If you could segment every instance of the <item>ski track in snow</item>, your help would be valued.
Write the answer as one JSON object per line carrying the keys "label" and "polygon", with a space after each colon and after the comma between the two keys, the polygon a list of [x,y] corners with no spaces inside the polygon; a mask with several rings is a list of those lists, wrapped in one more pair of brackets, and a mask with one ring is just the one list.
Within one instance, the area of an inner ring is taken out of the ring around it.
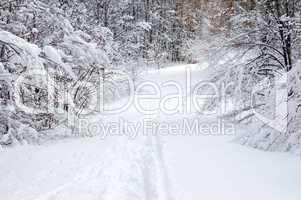
{"label": "ski track in snow", "polygon": [[163,194],[157,189],[162,187],[158,185],[157,178],[165,177],[164,172],[158,163],[162,163],[158,159],[157,151],[152,145],[152,141],[147,138],[139,139],[139,143],[128,140],[124,138],[120,138],[114,145],[110,147],[106,153],[106,157],[104,161],[86,169],[86,171],[82,173],[72,181],[34,200],[42,200],[61,199],[59,200],[76,199],[82,200],[91,199],[101,199],[112,200],[119,199],[132,200],[137,199],[141,200],[164,199]]}
{"label": "ski track in snow", "polygon": [[87,167],[84,171],[80,172],[73,180],[61,186],[34,199],[35,200],[67,200],[71,199],[84,200],[92,200],[97,199],[114,200],[118,199],[131,200],[173,200],[170,191],[167,172],[164,162],[161,146],[158,140],[158,137],[144,137],[137,140],[129,140],[125,138],[120,138],[111,146],[106,150],[104,160],[92,166]]}
{"label": "ski track in snow", "polygon": [[[292,156],[262,152],[233,144],[227,142],[233,137],[197,137],[147,136],[139,135],[136,139],[131,139],[126,136],[109,137],[102,141],[99,137],[70,140],[38,147],[25,146],[2,150],[0,161],[0,199],[11,200],[196,200],[200,199],[213,200],[229,199],[234,200],[238,199],[281,200],[296,200],[301,198],[301,193],[298,187],[301,183],[300,167],[301,163],[300,159]],[[159,72],[148,72],[144,78],[161,84],[169,80],[176,80],[182,83],[185,89],[185,66],[177,66],[172,68],[164,69]],[[176,115],[170,116],[162,114],[146,116],[139,113],[134,108],[130,108],[126,113],[106,119],[110,121],[118,120],[118,116],[137,123],[144,117],[152,118],[158,122],[175,121],[187,116]],[[201,73],[194,72],[192,79],[192,83],[198,82]],[[170,93],[170,89],[162,92]],[[212,119],[203,118],[207,122]]]}

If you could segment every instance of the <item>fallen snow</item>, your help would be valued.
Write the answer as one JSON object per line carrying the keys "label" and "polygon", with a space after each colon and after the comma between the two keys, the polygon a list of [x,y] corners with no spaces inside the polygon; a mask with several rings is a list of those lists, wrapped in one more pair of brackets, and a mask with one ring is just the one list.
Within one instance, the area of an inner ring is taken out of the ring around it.
{"label": "fallen snow", "polygon": [[[139,136],[134,139],[122,136],[114,136],[108,137],[103,140],[99,137],[71,139],[39,146],[21,146],[0,150],[0,199],[11,200],[100,200],[156,200],[197,200],[201,199],[212,200],[242,200],[297,200],[301,199],[301,172],[301,159],[295,156],[279,153],[269,153],[252,149],[232,143],[233,135],[227,136]],[[117,120],[119,116],[134,122],[138,122],[147,117],[151,118],[160,123],[176,121],[184,117],[194,119],[194,113],[185,115],[180,114],[171,116],[160,113],[148,116],[143,115],[132,107],[121,115],[106,117],[107,122]],[[185,89],[186,66],[177,66],[172,68],[164,69],[157,72],[143,74],[143,80],[150,80],[160,84],[170,80],[175,80],[182,83]],[[198,67],[193,66],[192,84],[197,83],[203,73]],[[163,96],[173,91],[169,87],[163,90]],[[216,119],[203,116],[202,121],[207,122]],[[149,107],[153,106],[158,102],[149,102]],[[171,107],[176,102],[170,101]],[[187,91],[184,95],[190,94]]]}

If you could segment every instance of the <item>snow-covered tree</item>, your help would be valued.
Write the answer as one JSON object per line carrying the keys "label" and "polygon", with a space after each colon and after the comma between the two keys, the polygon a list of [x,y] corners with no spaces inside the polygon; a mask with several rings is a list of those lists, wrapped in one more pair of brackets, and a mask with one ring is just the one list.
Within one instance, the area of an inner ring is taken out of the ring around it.
{"label": "snow-covered tree", "polygon": [[[281,131],[272,127],[264,122],[257,123],[257,128],[254,127],[249,133],[241,138],[240,142],[248,145],[267,150],[273,150],[294,151],[300,144],[300,137],[298,121],[300,118],[300,113],[299,109],[300,105],[299,97],[300,93],[298,88],[300,77],[298,77],[300,65],[300,36],[301,32],[300,27],[301,22],[300,15],[300,10],[301,6],[299,1],[287,1],[273,0],[263,1],[259,0],[255,2],[243,3],[237,1],[230,22],[230,31],[228,34],[229,39],[224,42],[219,52],[232,52],[226,54],[230,62],[226,62],[221,68],[224,74],[220,80],[227,83],[235,83],[228,89],[228,93],[234,96],[239,101],[236,103],[242,107],[227,116],[236,116],[238,121],[255,120],[254,113],[246,114],[246,110],[255,110],[268,115],[276,115],[271,120],[279,118],[284,121],[288,121],[285,131]],[[279,90],[278,86],[274,83],[287,76],[286,84],[280,87],[287,88],[287,92],[281,101],[275,104],[275,91]],[[254,96],[253,90],[261,83],[268,79],[271,84],[266,83],[264,88],[260,91],[256,92]],[[283,113],[274,111],[287,103],[288,112],[286,116],[282,116]],[[253,105],[254,101],[255,97],[256,104],[257,105]],[[233,52],[236,52],[236,56],[233,56]]]}

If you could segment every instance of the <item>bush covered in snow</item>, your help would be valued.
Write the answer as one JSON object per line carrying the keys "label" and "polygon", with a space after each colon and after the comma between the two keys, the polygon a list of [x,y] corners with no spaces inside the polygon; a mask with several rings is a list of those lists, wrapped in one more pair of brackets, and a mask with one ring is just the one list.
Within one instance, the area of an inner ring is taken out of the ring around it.
{"label": "bush covered in snow", "polygon": [[[243,7],[238,7],[231,19],[231,27],[221,46],[213,50],[213,57],[210,57],[212,63],[212,67],[216,68],[216,72],[212,79],[220,83],[224,83],[229,85],[226,92],[227,97],[234,100],[236,108],[223,116],[239,123],[245,123],[246,133],[239,136],[237,140],[240,143],[264,150],[300,152],[301,143],[300,126],[300,108],[301,104],[300,99],[300,53],[301,41],[300,39],[301,31],[300,27],[301,23],[301,6],[299,1],[257,1],[253,7],[247,9]],[[279,81],[283,84],[278,85]]]}

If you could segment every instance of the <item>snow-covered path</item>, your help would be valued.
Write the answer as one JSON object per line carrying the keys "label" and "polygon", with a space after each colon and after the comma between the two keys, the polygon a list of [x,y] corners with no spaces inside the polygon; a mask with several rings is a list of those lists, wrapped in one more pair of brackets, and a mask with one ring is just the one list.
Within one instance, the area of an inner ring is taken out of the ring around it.
{"label": "snow-covered path", "polygon": [[[0,150],[0,199],[11,200],[134,200],[197,200],[201,199],[212,200],[238,200],[242,199],[259,200],[301,200],[301,172],[301,158],[286,154],[262,152],[231,143],[233,136],[177,135],[168,135],[159,132],[158,135],[145,135],[138,131],[138,135],[134,138],[129,138],[128,135],[109,136],[104,139],[97,137],[65,140],[57,143],[38,146],[23,146]],[[111,122],[120,118],[136,124],[147,118],[158,124],[168,123],[172,124],[184,119],[192,120],[196,117],[193,113],[168,115],[161,112],[154,114],[147,114],[139,113],[133,105],[128,111],[105,119]],[[178,81],[186,90],[186,81],[185,66],[179,66],[145,74],[143,80],[149,80],[159,85],[163,84],[167,81]],[[192,85],[198,81],[202,72],[194,69],[193,77],[191,77]],[[161,87],[162,96],[174,92],[170,87]],[[159,104],[153,100],[144,104],[151,108]],[[203,116],[201,120],[208,123],[212,118]],[[176,102],[170,101],[170,107],[174,106]],[[189,93],[185,91],[183,95]]]}

